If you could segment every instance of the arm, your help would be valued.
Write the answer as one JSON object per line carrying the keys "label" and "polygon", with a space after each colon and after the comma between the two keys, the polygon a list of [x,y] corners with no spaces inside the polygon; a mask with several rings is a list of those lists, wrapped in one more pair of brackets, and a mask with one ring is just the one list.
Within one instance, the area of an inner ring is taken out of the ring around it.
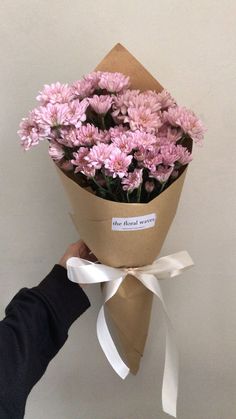
{"label": "arm", "polygon": [[69,281],[67,277],[67,270],[63,267],[70,256],[87,256],[82,252],[85,248],[83,243],[80,242],[71,246],[61,260],[38,286],[30,289],[25,288],[18,292],[6,309],[6,318],[0,322],[0,419],[23,419],[27,396],[34,385],[43,375],[49,363],[66,341],[68,334],[69,327],[90,305],[88,298],[80,286]]}

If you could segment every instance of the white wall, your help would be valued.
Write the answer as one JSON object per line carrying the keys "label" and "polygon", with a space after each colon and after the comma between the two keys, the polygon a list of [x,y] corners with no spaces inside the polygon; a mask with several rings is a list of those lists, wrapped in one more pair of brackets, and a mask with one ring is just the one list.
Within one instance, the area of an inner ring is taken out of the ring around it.
{"label": "white wall", "polygon": [[[235,25],[236,5],[234,0],[158,0],[147,1],[135,0],[79,0],[0,0],[1,95],[0,118],[0,230],[1,234],[0,251],[0,303],[2,311],[19,287],[36,285],[57,260],[67,245],[77,237],[68,215],[68,204],[58,178],[47,156],[46,144],[27,153],[20,148],[16,134],[20,119],[34,106],[36,94],[43,84],[55,81],[71,81],[92,70],[115,43],[122,42],[181,103],[193,109],[202,117],[208,128],[204,149],[195,149],[195,158],[189,170],[177,216],[162,250],[162,255],[187,248],[195,261],[195,268],[177,279],[163,283],[163,289],[177,334],[181,355],[180,388],[178,411],[178,419],[234,419],[236,407],[236,323],[235,238],[235,143],[236,121],[235,114],[236,74]],[[139,374],[121,382],[108,365],[96,339],[95,324],[100,301],[99,288],[88,289],[93,307],[72,327],[68,341],[41,381],[31,393],[27,406],[26,419],[150,419],[167,417],[161,410],[161,386],[164,348],[163,344],[164,334],[159,308],[155,302],[148,343]]]}

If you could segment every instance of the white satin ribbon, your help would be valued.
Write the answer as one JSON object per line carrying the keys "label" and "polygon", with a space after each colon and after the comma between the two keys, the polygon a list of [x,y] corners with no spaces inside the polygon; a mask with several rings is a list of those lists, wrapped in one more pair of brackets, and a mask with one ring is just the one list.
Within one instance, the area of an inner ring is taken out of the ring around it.
{"label": "white satin ribbon", "polygon": [[127,274],[133,274],[147,288],[158,297],[163,310],[166,326],[166,339],[165,362],[162,387],[162,401],[163,411],[171,416],[176,417],[176,413],[178,389],[178,352],[175,340],[174,332],[162,294],[159,280],[174,277],[181,274],[185,270],[193,266],[193,262],[187,251],[182,251],[177,253],[157,259],[150,265],[133,268],[114,268],[103,264],[95,263],[79,258],[72,258],[68,259],[67,264],[68,277],[71,281],[82,284],[88,284],[104,282],[103,292],[104,296],[104,303],[99,312],[97,323],[97,335],[101,346],[109,362],[118,375],[124,380],[129,373],[129,369],[120,356],[110,334],[106,321],[104,311],[104,305],[108,300],[114,296]]}

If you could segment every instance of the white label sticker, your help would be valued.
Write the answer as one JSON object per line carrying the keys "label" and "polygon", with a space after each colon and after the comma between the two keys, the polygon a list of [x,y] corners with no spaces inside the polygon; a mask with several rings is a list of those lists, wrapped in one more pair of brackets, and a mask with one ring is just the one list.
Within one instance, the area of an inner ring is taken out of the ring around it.
{"label": "white label sticker", "polygon": [[156,215],[157,214],[153,213],[152,214],[148,214],[143,216],[130,217],[124,218],[112,218],[112,230],[117,231],[130,231],[141,230],[150,228],[154,226],[156,221]]}

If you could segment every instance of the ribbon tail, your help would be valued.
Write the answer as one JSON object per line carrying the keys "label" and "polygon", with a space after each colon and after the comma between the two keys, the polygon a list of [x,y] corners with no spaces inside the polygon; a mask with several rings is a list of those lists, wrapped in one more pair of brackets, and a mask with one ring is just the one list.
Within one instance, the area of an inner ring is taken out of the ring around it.
{"label": "ribbon tail", "polygon": [[159,282],[154,275],[147,274],[143,274],[138,276],[140,281],[152,292],[157,296],[161,303],[165,319],[166,325],[166,339],[165,362],[164,371],[163,375],[162,392],[162,403],[163,411],[171,416],[176,417],[177,404],[178,388],[178,372],[179,368],[178,351],[177,346],[175,340],[174,330],[169,317],[165,303],[163,297]]}
{"label": "ribbon tail", "polygon": [[113,341],[106,322],[104,308],[105,303],[116,293],[124,278],[123,279],[124,274],[122,270],[104,265],[100,264],[96,264],[87,260],[80,258],[73,257],[67,260],[67,264],[68,278],[73,282],[84,284],[100,283],[104,283],[103,291],[104,297],[104,303],[99,312],[97,320],[97,336],[101,347],[110,364],[118,375],[124,380],[129,373],[129,369],[120,356]]}
{"label": "ribbon tail", "polygon": [[176,417],[178,390],[178,382],[179,360],[178,351],[175,340],[174,331],[172,325],[169,320],[166,319],[167,327],[166,342],[165,364],[164,368],[162,390],[162,404],[164,412],[165,412],[174,417]]}
{"label": "ribbon tail", "polygon": [[115,345],[108,328],[105,317],[104,308],[105,303],[116,293],[124,278],[119,278],[121,279],[111,281],[108,283],[104,284],[104,295],[105,293],[104,303],[100,310],[97,320],[97,336],[101,347],[110,364],[115,371],[122,379],[126,378],[130,371],[128,367],[124,362],[118,352]]}

